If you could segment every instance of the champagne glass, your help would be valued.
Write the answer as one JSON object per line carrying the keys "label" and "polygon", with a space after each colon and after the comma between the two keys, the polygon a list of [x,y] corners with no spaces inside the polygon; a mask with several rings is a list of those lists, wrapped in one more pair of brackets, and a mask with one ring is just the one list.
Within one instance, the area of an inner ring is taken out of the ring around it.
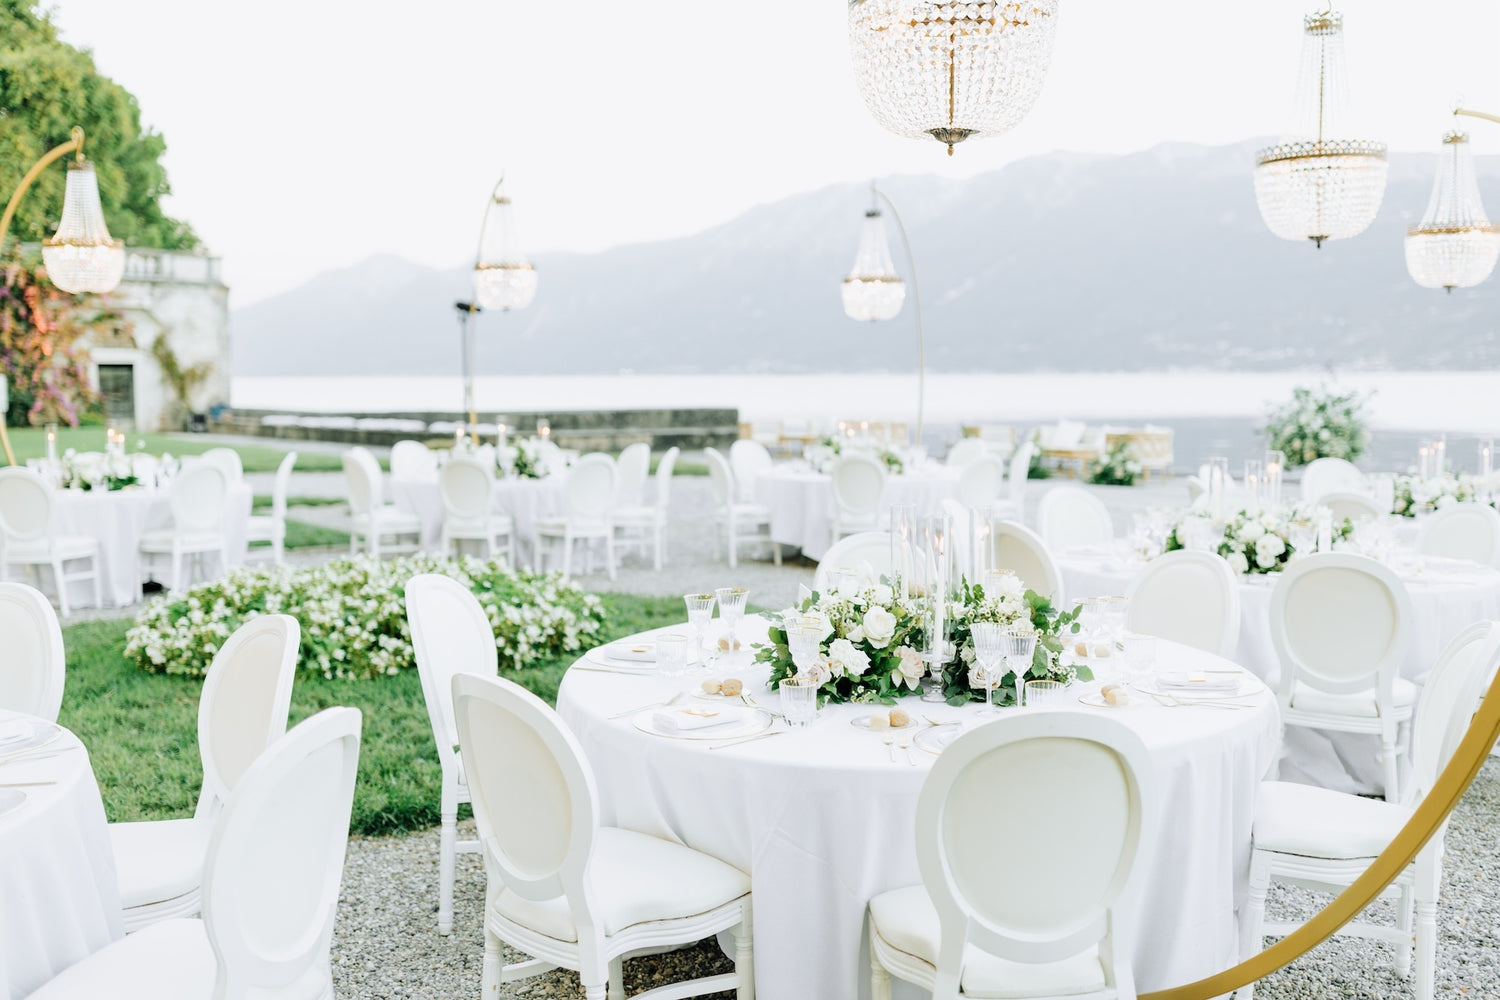
{"label": "champagne glass", "polygon": [[689,624],[694,629],[697,654],[695,661],[700,663],[705,671],[709,667],[704,646],[704,632],[713,612],[717,597],[713,592],[684,595]]}
{"label": "champagne glass", "polygon": [[817,619],[809,617],[797,617],[789,619],[784,623],[788,641],[788,646],[799,676],[808,676],[819,655],[822,641],[821,623]]}
{"label": "champagne glass", "polygon": [[748,595],[748,588],[729,587],[716,589],[714,593],[717,600],[720,618],[728,627],[727,635],[722,638],[727,639],[726,655],[733,657],[738,649],[737,626],[744,614]]}
{"label": "champagne glass", "polygon": [[1024,707],[1024,694],[1027,674],[1034,660],[1037,638],[1035,630],[1027,625],[1013,625],[1003,628],[999,641],[1005,665],[1015,676],[1016,704],[1018,708]]}
{"label": "champagne glass", "polygon": [[993,703],[993,691],[1004,674],[1005,648],[1003,641],[1005,626],[992,622],[977,622],[970,625],[976,660],[985,690],[985,708],[978,714],[985,716],[999,714]]}

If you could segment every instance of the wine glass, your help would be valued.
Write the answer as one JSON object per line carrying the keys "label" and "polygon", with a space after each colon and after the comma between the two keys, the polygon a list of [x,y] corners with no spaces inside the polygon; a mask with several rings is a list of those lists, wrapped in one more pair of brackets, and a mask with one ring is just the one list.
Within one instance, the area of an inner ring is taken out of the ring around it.
{"label": "wine glass", "polygon": [[815,664],[820,651],[822,636],[821,624],[817,619],[809,617],[794,617],[786,620],[784,625],[788,641],[788,647],[799,676],[808,676],[811,669]]}
{"label": "wine glass", "polygon": [[713,612],[717,597],[713,592],[684,595],[689,624],[694,629],[697,654],[695,661],[700,663],[705,671],[709,667],[704,646],[704,632]]}
{"label": "wine glass", "polygon": [[1024,693],[1027,674],[1033,664],[1037,640],[1037,635],[1034,629],[1027,625],[1012,625],[1004,628],[1000,638],[1000,644],[1006,668],[1015,673],[1016,703],[1018,707],[1024,707]]}
{"label": "wine glass", "polygon": [[993,703],[993,691],[1004,674],[1005,652],[1003,641],[1005,626],[992,622],[977,622],[970,625],[976,661],[985,690],[985,707],[979,714],[985,716],[999,714]]}
{"label": "wine glass", "polygon": [[748,594],[748,588],[729,587],[716,589],[714,593],[717,600],[720,618],[728,627],[727,635],[720,641],[727,640],[726,654],[732,658],[738,649],[736,628],[745,611]]}

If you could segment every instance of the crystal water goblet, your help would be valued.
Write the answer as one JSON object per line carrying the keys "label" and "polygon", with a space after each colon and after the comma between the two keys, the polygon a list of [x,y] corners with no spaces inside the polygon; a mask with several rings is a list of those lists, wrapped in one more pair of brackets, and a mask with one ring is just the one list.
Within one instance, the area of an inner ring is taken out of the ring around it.
{"label": "crystal water goblet", "polygon": [[789,618],[784,624],[790,653],[800,676],[807,676],[815,664],[820,651],[822,640],[821,624],[817,619],[806,617]]}
{"label": "crystal water goblet", "polygon": [[716,603],[716,595],[712,592],[684,595],[689,624],[694,629],[696,654],[694,662],[701,663],[703,669],[707,670],[709,666],[704,645],[704,635],[706,627],[710,620]]}
{"label": "crystal water goblet", "polygon": [[670,633],[657,637],[658,669],[662,675],[672,677],[682,676],[687,670],[687,653],[688,637],[679,633]]}
{"label": "crystal water goblet", "polygon": [[727,648],[722,651],[732,659],[738,650],[737,625],[744,615],[748,594],[748,588],[728,587],[715,590],[720,619],[728,626],[727,634],[720,639],[721,646],[727,642]]}
{"label": "crystal water goblet", "polygon": [[985,716],[999,714],[993,704],[993,691],[1004,674],[1005,648],[1003,641],[1005,626],[992,622],[976,622],[970,627],[979,678],[983,681],[985,692],[985,708],[978,714]]}
{"label": "crystal water goblet", "polygon": [[1026,676],[1033,664],[1037,640],[1037,635],[1034,629],[1025,625],[1014,625],[1003,628],[1000,638],[1000,644],[1005,666],[1015,675],[1016,707],[1024,707],[1027,688]]}

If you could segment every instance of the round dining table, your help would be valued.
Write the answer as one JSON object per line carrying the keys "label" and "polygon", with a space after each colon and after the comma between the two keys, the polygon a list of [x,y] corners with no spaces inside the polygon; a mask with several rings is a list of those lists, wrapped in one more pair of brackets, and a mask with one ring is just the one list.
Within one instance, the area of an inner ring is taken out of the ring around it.
{"label": "round dining table", "polygon": [[85,748],[71,731],[37,718],[0,710],[0,998],[24,998],[63,970],[123,936],[122,913],[104,808]]}
{"label": "round dining table", "polygon": [[[53,528],[58,534],[93,537],[99,544],[102,599],[106,606],[123,607],[135,603],[146,569],[139,550],[142,536],[148,531],[172,526],[169,489],[130,487],[114,491],[63,489],[55,490],[52,520]],[[245,562],[253,495],[251,486],[244,481],[230,485],[226,499],[224,527],[229,567],[210,566],[208,570],[221,572]],[[70,583],[69,598],[76,607],[93,605],[92,584],[87,580]],[[166,560],[158,558],[153,564],[158,579],[167,580],[171,572]]]}
{"label": "round dining table", "polygon": [[[538,521],[561,513],[563,504],[562,493],[564,477],[557,475],[538,479],[515,477],[497,478],[492,499],[492,510],[509,514],[514,524],[519,554],[525,559],[529,552],[534,559],[535,527]],[[398,508],[417,515],[422,523],[422,548],[435,552],[439,547],[444,511],[439,485],[436,477],[428,479],[392,479],[389,483],[392,501]]]}
{"label": "round dining table", "polygon": [[[760,706],[779,707],[779,697],[766,689],[768,671],[743,652],[703,673],[676,677],[610,671],[608,661],[586,656],[567,672],[559,690],[558,711],[577,736],[596,777],[602,821],[682,843],[742,868],[752,879],[756,988],[763,1000],[870,997],[866,905],[879,892],[920,883],[914,842],[917,797],[940,747],[921,734],[942,724],[984,725],[978,703],[956,708],[911,697],[900,702],[914,719],[915,737],[907,750],[855,724],[870,715],[870,705],[825,706],[810,727],[790,729],[777,717],[761,739],[724,744],[658,735],[636,725],[674,694],[692,700],[704,676],[738,677]],[[1259,782],[1276,756],[1280,731],[1273,697],[1260,681],[1246,673],[1235,699],[1210,706],[1133,695],[1131,705],[1093,709],[1073,698],[1059,708],[1003,709],[999,718],[1031,711],[1105,712],[1129,725],[1150,748],[1158,792],[1159,832],[1139,858],[1146,868],[1136,925],[1136,979],[1143,991],[1177,985],[1226,968],[1238,958],[1237,911],[1246,892],[1254,802]],[[1160,643],[1156,663],[1160,670],[1234,670],[1225,660],[1180,645]],[[1067,857],[1047,857],[1045,833],[1038,831],[1037,855],[1013,862],[1066,867]],[[757,616],[740,622],[740,637],[764,640],[766,622]],[[1096,683],[1070,686],[1069,695],[1098,692]],[[896,996],[915,999],[920,993],[898,982]]]}
{"label": "round dining table", "polygon": [[[798,548],[809,558],[819,561],[833,544],[830,536],[833,511],[832,476],[789,462],[759,476],[755,484],[754,500],[770,509],[771,538],[778,543]],[[883,493],[877,509],[884,512],[894,505],[914,505],[919,516],[940,513],[943,500],[957,497],[960,468],[930,463],[902,474],[887,476]]]}
{"label": "round dining table", "polygon": [[[1393,558],[1393,565],[1406,587],[1413,609],[1408,650],[1399,675],[1415,682],[1432,669],[1445,646],[1466,627],[1478,621],[1500,619],[1500,571],[1477,563],[1404,553]],[[1365,794],[1378,792],[1383,784],[1376,738],[1358,734],[1330,733],[1295,727],[1288,730],[1283,776],[1347,792]],[[1119,545],[1066,550],[1056,558],[1069,606],[1088,596],[1124,595],[1143,564],[1127,555]],[[1269,601],[1280,574],[1252,574],[1240,576],[1241,629],[1233,660],[1273,686],[1281,673],[1271,634]]]}

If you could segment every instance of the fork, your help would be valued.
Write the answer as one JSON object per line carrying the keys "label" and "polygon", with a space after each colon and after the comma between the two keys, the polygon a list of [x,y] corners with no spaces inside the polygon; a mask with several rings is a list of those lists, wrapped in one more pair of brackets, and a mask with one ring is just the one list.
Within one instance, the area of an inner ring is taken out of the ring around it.
{"label": "fork", "polygon": [[888,751],[889,760],[892,764],[896,763],[895,752],[895,739],[894,735],[887,735],[883,741]]}
{"label": "fork", "polygon": [[910,735],[903,733],[896,745],[903,751],[909,766],[916,766],[916,762],[912,755],[911,749],[912,745],[912,739]]}

